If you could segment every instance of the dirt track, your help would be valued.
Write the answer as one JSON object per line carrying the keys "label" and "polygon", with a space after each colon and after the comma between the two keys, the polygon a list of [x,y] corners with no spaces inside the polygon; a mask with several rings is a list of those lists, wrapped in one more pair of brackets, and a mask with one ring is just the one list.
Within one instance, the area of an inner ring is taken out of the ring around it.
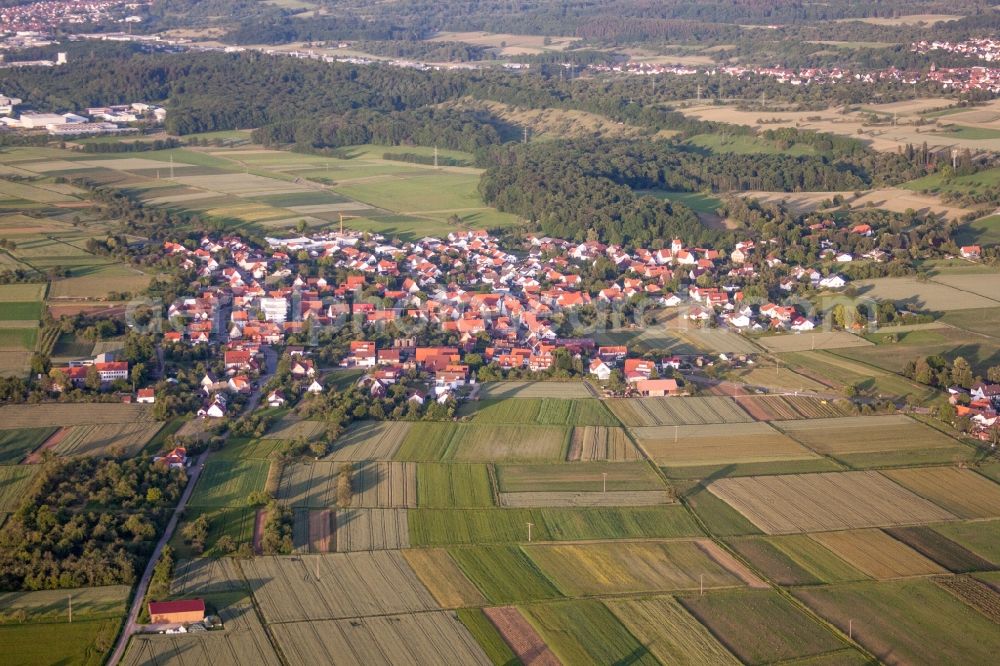
{"label": "dirt track", "polygon": [[55,448],[66,436],[71,429],[64,427],[58,430],[54,433],[41,445],[27,456],[22,464],[36,464],[40,463],[43,452]]}

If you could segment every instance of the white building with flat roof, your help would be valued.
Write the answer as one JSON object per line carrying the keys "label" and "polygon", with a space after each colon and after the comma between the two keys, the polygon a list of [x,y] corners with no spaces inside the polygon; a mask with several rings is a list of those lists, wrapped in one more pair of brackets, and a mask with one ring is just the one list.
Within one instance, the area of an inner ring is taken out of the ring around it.
{"label": "white building with flat roof", "polygon": [[67,119],[63,115],[48,113],[24,113],[20,115],[20,122],[22,127],[30,129],[44,128],[50,125],[62,125],[67,123]]}
{"label": "white building with flat roof", "polygon": [[288,310],[288,300],[285,298],[260,298],[260,308],[263,313],[266,320],[271,322],[282,323],[286,321]]}

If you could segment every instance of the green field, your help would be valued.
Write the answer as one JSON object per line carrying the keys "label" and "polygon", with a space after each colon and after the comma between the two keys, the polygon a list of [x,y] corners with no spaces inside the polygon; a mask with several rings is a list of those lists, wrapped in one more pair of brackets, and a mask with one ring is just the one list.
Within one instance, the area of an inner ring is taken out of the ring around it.
{"label": "green field", "polygon": [[649,465],[644,462],[629,463],[588,462],[570,465],[565,464],[543,465],[498,465],[496,469],[498,484],[503,492],[582,492],[603,490],[605,481],[608,491],[627,491],[664,490],[664,484]]}
{"label": "green field", "polygon": [[760,530],[749,521],[745,517],[709,491],[699,483],[689,482],[685,484],[676,484],[679,496],[684,502],[706,526],[711,534],[719,536],[730,536],[760,534]]}
{"label": "green field", "polygon": [[624,627],[607,607],[596,601],[567,601],[534,605],[524,608],[525,615],[557,656],[566,664],[658,664],[656,658]]}
{"label": "green field", "polygon": [[959,125],[948,125],[942,130],[934,132],[935,135],[968,140],[987,140],[1000,138],[1000,130]]}
{"label": "green field", "polygon": [[484,547],[456,548],[449,551],[452,557],[467,577],[471,580],[490,602],[496,604],[517,603],[534,600],[555,598],[560,596],[556,589],[535,566],[519,547],[509,546],[507,547]]}
{"label": "green field", "polygon": [[674,202],[680,203],[697,213],[713,215],[722,205],[722,201],[717,197],[701,192],[691,192],[656,190],[636,190],[636,194],[652,196],[660,199],[664,199]]}
{"label": "green field", "polygon": [[934,530],[950,540],[970,550],[981,557],[995,564],[1000,565],[1000,520],[988,520],[990,521],[956,522],[934,526]]}
{"label": "green field", "polygon": [[33,320],[37,321],[41,316],[42,302],[4,302],[2,307],[0,307],[0,320]]}
{"label": "green field", "polygon": [[131,588],[126,585],[23,592],[0,592],[0,615],[8,615],[15,610],[24,610],[31,622],[60,622],[68,618],[68,604],[72,598],[73,619],[88,620],[111,618],[117,619],[124,615]]}
{"label": "green field", "polygon": [[559,426],[511,425],[467,423],[416,422],[410,428],[394,459],[404,461],[447,461],[476,462],[507,461],[511,462],[564,460],[569,441],[570,429]]}
{"label": "green field", "polygon": [[467,413],[475,423],[515,424],[597,426],[620,426],[619,422],[602,401],[592,399],[574,400],[551,398],[523,398],[515,400],[511,399],[485,400],[467,404],[470,409]]}
{"label": "green field", "polygon": [[487,465],[469,464],[444,464],[424,463],[417,466],[417,506],[428,508],[477,507],[488,507],[494,504]]}
{"label": "green field", "polygon": [[38,466],[20,465],[1,465],[0,470],[0,513],[9,513],[14,512],[25,498],[25,493],[35,475],[39,470]]}
{"label": "green field", "polygon": [[1000,215],[991,215],[963,224],[956,228],[955,239],[959,245],[966,245],[977,244],[990,246],[1000,244]]}
{"label": "green field", "polygon": [[777,537],[751,537],[726,540],[729,545],[771,580],[781,585],[805,585],[862,580],[868,577],[838,557],[825,547],[805,535],[789,535]]}
{"label": "green field", "polygon": [[54,427],[40,427],[38,428],[25,428],[9,430],[0,430],[0,465],[17,464],[29,453],[37,448],[58,429]]}
{"label": "green field", "polygon": [[264,460],[210,460],[205,465],[189,503],[193,507],[241,507],[247,505],[247,498],[253,493],[263,490],[269,467],[269,463]]}
{"label": "green field", "polygon": [[688,140],[689,144],[698,147],[703,148],[715,153],[727,153],[743,155],[764,153],[765,154],[784,154],[794,156],[812,155],[816,153],[815,149],[806,144],[795,144],[786,148],[773,141],[769,141],[761,137],[748,134],[735,135],[715,134],[699,134]]}
{"label": "green field", "polygon": [[219,557],[227,554],[216,548],[217,541],[224,535],[230,536],[238,548],[243,543],[251,544],[253,537],[255,509],[248,506],[226,507],[191,507],[185,511],[184,519],[169,541],[178,559],[198,556],[189,545],[184,542],[182,531],[185,526],[204,515],[208,522],[209,526],[204,555],[208,557]]}
{"label": "green field", "polygon": [[36,343],[38,328],[0,328],[0,350],[23,350],[30,351],[34,349]]}
{"label": "green field", "polygon": [[457,616],[462,623],[484,651],[490,660],[496,665],[513,664],[518,662],[517,658],[495,627],[485,615],[481,609],[475,608],[457,609]]}
{"label": "green field", "polygon": [[98,666],[102,664],[115,639],[120,620],[107,620],[81,621],[70,623],[32,623],[12,625],[0,625],[0,644],[3,648],[4,662],[19,666],[45,666],[56,664],[63,666]]}

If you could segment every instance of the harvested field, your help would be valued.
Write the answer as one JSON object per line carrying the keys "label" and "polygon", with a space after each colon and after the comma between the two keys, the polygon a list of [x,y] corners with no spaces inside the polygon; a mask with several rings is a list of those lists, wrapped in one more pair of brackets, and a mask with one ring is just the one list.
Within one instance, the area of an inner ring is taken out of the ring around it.
{"label": "harvested field", "polygon": [[827,400],[805,396],[761,395],[741,396],[736,397],[738,404],[756,420],[763,421],[778,421],[798,419],[816,419],[849,415],[852,411],[849,405]]}
{"label": "harvested field", "polygon": [[642,457],[623,428],[617,427],[591,426],[573,427],[569,449],[566,460],[571,462],[584,461],[626,461],[637,460]]}
{"label": "harvested field", "polygon": [[480,664],[488,666],[492,663],[469,632],[453,612],[437,611],[380,617],[369,617],[347,620],[325,620],[277,624],[270,627],[285,658],[294,664],[354,664],[366,666],[379,663],[398,664]]}
{"label": "harvested field", "polygon": [[147,405],[115,403],[46,403],[38,405],[10,405],[0,406],[0,421],[6,429],[37,427],[39,423],[54,426],[69,426],[116,423],[132,423],[152,420],[152,409]]}
{"label": "harvested field", "polygon": [[772,462],[816,459],[817,455],[764,422],[708,425],[670,426],[634,428],[633,432],[640,447],[659,465],[670,467],[709,465],[731,465],[741,463]]}
{"label": "harvested field", "polygon": [[244,594],[249,597],[249,588],[239,568],[237,560],[230,558],[195,558],[181,561],[176,565],[170,588],[170,595],[181,597],[210,597],[222,596],[230,599],[232,595]]}
{"label": "harvested field", "polygon": [[461,462],[522,461],[552,461],[564,459],[568,446],[569,430],[562,426],[544,426],[418,422],[413,424],[396,455],[396,459],[410,461],[429,461],[452,460]]}
{"label": "harvested field", "polygon": [[606,605],[623,625],[663,664],[675,664],[695,666],[736,665],[740,664],[739,660],[717,641],[713,635],[672,597],[654,597],[650,598],[605,601]]}
{"label": "harvested field", "polygon": [[598,543],[578,545],[537,545],[523,546],[524,550],[536,565],[556,586],[564,595],[571,597],[663,591],[697,590],[702,580],[706,589],[739,586],[744,583],[738,576],[715,560],[708,550],[698,541],[670,541],[662,542]]}
{"label": "harvested field", "polygon": [[615,426],[620,425],[614,415],[609,412],[602,401],[594,399],[576,400],[568,400],[557,398],[523,398],[515,400],[505,399],[480,401],[465,404],[472,409],[470,417],[473,422],[478,423],[516,424],[593,426]]}
{"label": "harvested field", "polygon": [[904,415],[882,415],[803,420],[774,423],[778,428],[818,453],[839,457],[844,454],[902,451],[932,449],[952,449],[957,456],[966,454],[968,449],[942,433]]}
{"label": "harvested field", "polygon": [[1000,592],[993,587],[970,576],[959,575],[937,577],[932,580],[940,586],[955,595],[964,602],[977,610],[995,623],[1000,625]]}
{"label": "harvested field", "polygon": [[492,488],[488,469],[486,465],[479,464],[441,463],[422,463],[417,466],[417,505],[423,508],[482,507],[489,507],[494,505]]}
{"label": "harvested field", "polygon": [[576,465],[557,464],[551,465],[497,465],[496,470],[499,489],[508,493],[543,492],[599,492],[605,487],[610,491],[664,491],[664,485],[650,465],[644,462],[629,463],[592,463]]}
{"label": "harvested field", "polygon": [[0,302],[4,303],[9,302],[40,301],[45,297],[45,293],[47,286],[45,283],[16,283],[0,285]]}
{"label": "harvested field", "polygon": [[925,575],[937,573],[947,573],[944,568],[880,530],[860,530],[852,531],[819,533],[811,537],[860,570],[877,579],[886,579]]}
{"label": "harvested field", "polygon": [[557,666],[561,663],[545,642],[516,607],[510,606],[483,609],[484,613],[500,634],[519,660],[526,666]]}
{"label": "harvested field", "polygon": [[207,632],[169,635],[147,634],[137,634],[132,637],[122,661],[126,666],[183,666],[187,664],[213,664],[219,666],[239,666],[243,664],[278,665],[282,663],[269,641],[252,603],[240,603],[221,610],[220,614],[225,630],[218,632]]}
{"label": "harvested field", "polygon": [[728,590],[700,596],[684,596],[679,598],[681,605],[705,626],[727,648],[745,664],[760,664],[819,655],[846,647],[833,633],[811,619],[776,592],[769,590]]}
{"label": "harvested field", "polygon": [[392,460],[412,425],[407,422],[363,422],[350,428],[334,443],[333,450],[323,459],[338,461],[384,460]]}
{"label": "harvested field", "polygon": [[992,664],[1000,648],[1000,633],[994,623],[931,581],[924,578],[876,583],[856,583],[833,586],[797,588],[791,592],[818,614],[846,633],[853,619],[853,638],[885,664]]}
{"label": "harvested field", "polygon": [[[352,493],[351,506],[355,508],[399,508],[416,506],[417,491],[416,484],[416,465],[412,463],[382,462],[367,462],[354,465],[351,478]],[[315,508],[330,507],[337,504],[337,481],[342,463],[319,461],[284,466],[277,497],[293,506]]]}
{"label": "harvested field", "polygon": [[482,593],[491,603],[502,604],[556,598],[560,596],[559,592],[520,548],[513,546],[486,547],[477,546],[468,548],[455,548],[450,551],[452,557],[468,579],[473,582]]}
{"label": "harvested field", "polygon": [[607,401],[609,407],[624,424],[630,427],[646,427],[662,425],[697,425],[721,423],[746,423],[754,420],[732,400],[722,397],[668,397],[621,399],[613,399]]}
{"label": "harvested field", "polygon": [[754,566],[779,585],[804,585],[862,580],[867,576],[851,566],[822,545],[805,535],[787,535],[778,537],[755,537],[731,539],[726,542]]}
{"label": "harvested field", "polygon": [[1,465],[0,470],[0,514],[13,513],[19,507],[26,497],[26,492],[32,480],[39,470],[36,466],[30,466]]}
{"label": "harvested field", "polygon": [[393,550],[410,547],[408,516],[407,509],[349,509],[336,512],[335,520],[336,525],[335,540],[337,552],[351,552],[385,550]]}
{"label": "harvested field", "polygon": [[995,564],[981,557],[959,544],[948,539],[938,532],[929,527],[919,527],[895,528],[885,530],[889,535],[912,548],[923,555],[955,573],[960,573],[995,569]]}
{"label": "harvested field", "polygon": [[934,530],[950,540],[973,552],[986,560],[1000,565],[1000,520],[991,520],[989,521],[959,522],[948,523],[935,526]]}
{"label": "harvested field", "polygon": [[500,493],[500,506],[515,508],[546,507],[572,507],[653,506],[669,504],[674,501],[665,490],[655,491],[561,492],[528,492]]}
{"label": "harvested field", "polygon": [[442,608],[456,608],[487,605],[485,598],[459,568],[447,551],[443,549],[411,549],[401,551],[408,563]]}
{"label": "harvested field", "polygon": [[292,440],[302,438],[310,441],[318,438],[324,434],[326,427],[325,422],[299,419],[295,417],[285,416],[274,425],[263,438],[271,439]]}
{"label": "harvested field", "polygon": [[23,460],[26,456],[44,443],[58,429],[51,427],[38,427],[36,428],[25,428],[10,430],[0,430],[0,465],[15,464]]}
{"label": "harvested field", "polygon": [[874,472],[849,472],[717,479],[707,486],[710,491],[728,503],[768,534],[807,532],[901,525],[953,520],[953,515]]}
{"label": "harvested field", "polygon": [[920,310],[945,311],[993,307],[999,305],[996,300],[934,280],[920,283],[915,277],[902,277],[900,278],[883,278],[857,282],[856,285],[861,295],[871,298],[905,303],[908,308]]}
{"label": "harvested field", "polygon": [[481,385],[480,394],[483,399],[524,398],[546,398],[579,399],[594,398],[594,394],[587,384],[583,382],[529,382],[505,381],[503,382],[489,382]]}
{"label": "harvested field", "polygon": [[53,449],[56,454],[62,456],[83,456],[124,455],[130,457],[135,455],[156,435],[163,423],[153,422],[140,422],[99,425],[78,426],[72,427]]}
{"label": "harvested field", "polygon": [[791,334],[765,336],[758,338],[757,342],[769,351],[774,352],[797,352],[810,350],[833,349],[864,346],[862,347],[872,346],[871,342],[860,336],[842,331],[826,331],[828,332]]}
{"label": "harvested field", "polygon": [[367,553],[342,553],[311,556],[307,558],[261,557],[241,561],[240,565],[252,589],[254,597],[267,623],[348,618],[436,610],[437,604],[421,583],[400,553],[392,551]]}
{"label": "harvested field", "polygon": [[656,660],[625,628],[605,606],[596,601],[566,601],[526,606],[525,612],[542,637],[559,659],[566,664],[657,664]]}
{"label": "harvested field", "polygon": [[970,470],[953,467],[932,467],[894,470],[884,472],[890,479],[955,514],[963,518],[981,518],[1000,517],[1000,485]]}

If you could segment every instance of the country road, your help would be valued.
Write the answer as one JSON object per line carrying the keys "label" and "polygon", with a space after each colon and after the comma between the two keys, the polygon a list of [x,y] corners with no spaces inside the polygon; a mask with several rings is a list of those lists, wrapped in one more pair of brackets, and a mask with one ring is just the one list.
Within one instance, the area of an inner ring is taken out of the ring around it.
{"label": "country road", "polygon": [[[211,452],[207,449],[196,460],[192,466],[187,485],[157,545],[137,586],[125,625],[107,662],[107,666],[117,666],[120,662],[132,634],[136,632],[137,622],[155,566],[162,552],[164,546],[168,543],[174,532]],[[262,347],[265,359],[265,373],[258,380],[257,387],[248,399],[245,412],[248,413],[255,410],[260,401],[264,386],[274,374],[277,364],[277,354],[269,347]]]}

